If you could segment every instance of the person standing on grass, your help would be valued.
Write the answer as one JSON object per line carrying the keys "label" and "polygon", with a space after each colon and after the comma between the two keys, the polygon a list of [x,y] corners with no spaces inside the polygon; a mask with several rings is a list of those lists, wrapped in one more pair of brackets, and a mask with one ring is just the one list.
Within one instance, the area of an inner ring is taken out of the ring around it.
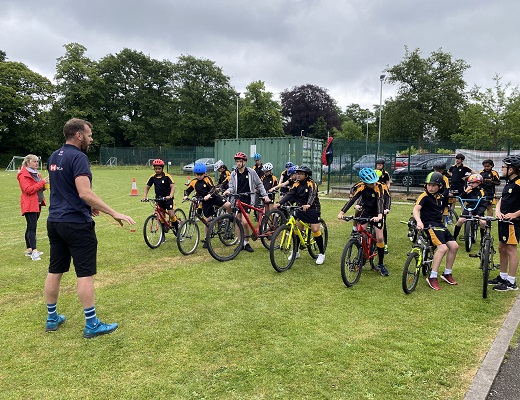
{"label": "person standing on grass", "polygon": [[388,247],[388,243],[387,220],[387,216],[390,211],[391,202],[391,198],[389,190],[390,188],[390,182],[391,182],[389,173],[384,169],[385,164],[386,160],[383,158],[379,158],[381,159],[376,160],[376,167],[375,171],[379,178],[379,182],[382,183],[384,191],[384,202],[383,225],[383,235],[385,244],[384,248],[385,254],[389,253]]}
{"label": "person standing on grass", "polygon": [[38,171],[39,158],[33,154],[29,154],[23,159],[22,168],[18,174],[17,177],[21,191],[20,205],[22,214],[26,220],[26,226],[25,237],[26,247],[25,256],[30,257],[34,261],[39,261],[44,253],[38,251],[36,245],[36,238],[37,224],[40,214],[42,206],[45,206],[45,199],[44,194],[45,186],[49,181],[49,177],[43,178]]}
{"label": "person standing on grass", "polygon": [[[342,208],[338,215],[337,219],[343,219],[345,213],[354,205],[356,210],[360,215],[360,217],[369,219],[374,223],[374,227],[377,244],[378,256],[378,264],[375,270],[379,272],[383,276],[389,276],[389,272],[384,264],[384,259],[385,253],[384,249],[385,241],[384,243],[383,227],[384,221],[383,217],[384,213],[384,189],[383,184],[379,182],[379,178],[375,170],[371,168],[362,168],[359,172],[360,181],[353,185],[351,189],[351,197]],[[368,223],[362,225],[365,229]]]}
{"label": "person standing on grass", "polygon": [[458,249],[458,245],[450,231],[443,225],[443,211],[447,204],[448,198],[441,193],[444,180],[442,174],[438,172],[431,172],[427,177],[425,183],[425,190],[417,199],[413,209],[413,215],[416,221],[418,230],[427,229],[428,234],[433,245],[437,247],[432,263],[432,270],[430,274],[426,279],[429,286],[435,290],[440,290],[438,282],[438,270],[445,254],[446,256],[446,268],[440,278],[451,285],[458,285],[452,276],[452,270]]}
{"label": "person standing on grass", "polygon": [[71,259],[74,263],[77,280],[77,293],[83,307],[86,321],[83,333],[83,338],[91,338],[101,335],[111,333],[118,328],[118,323],[106,324],[97,319],[95,304],[94,277],[97,271],[96,259],[97,253],[97,241],[94,222],[92,218],[102,212],[111,216],[123,227],[123,221],[133,226],[136,222],[129,216],[116,212],[100,199],[92,190],[92,175],[89,162],[85,153],[93,141],[91,123],[83,120],[74,118],[66,122],[63,129],[65,144],[51,155],[47,164],[51,184],[49,213],[47,226],[50,248],[50,261],[44,289],[47,306],[46,332],[58,331],[59,326],[65,322],[66,317],[57,313],[57,303],[63,274],[69,271]]}
{"label": "person standing on grass", "polygon": [[483,178],[483,182],[481,186],[485,193],[488,201],[487,210],[487,215],[492,217],[493,213],[493,206],[497,204],[496,195],[496,189],[500,184],[500,177],[497,172],[493,170],[494,164],[493,160],[487,159],[482,162],[483,168],[479,173]]}
{"label": "person standing on grass", "polygon": [[[451,184],[450,189],[454,196],[460,196],[464,193],[464,189],[466,185],[466,180],[470,174],[476,174],[476,172],[469,167],[463,164],[465,157],[462,153],[456,154],[456,159],[455,164],[448,169],[448,173],[451,178]],[[453,210],[455,206],[456,202],[454,202],[451,209]]]}
{"label": "person standing on grass", "polygon": [[496,285],[493,289],[497,291],[515,291],[519,289],[516,283],[516,275],[519,261],[517,248],[520,238],[520,155],[513,155],[503,159],[502,176],[507,182],[503,189],[501,197],[496,206],[496,217],[499,219],[498,224],[498,228],[500,263],[500,275],[487,283]]}
{"label": "person standing on grass", "polygon": [[[320,222],[321,214],[321,207],[318,195],[318,185],[312,178],[312,170],[307,166],[302,165],[295,168],[296,181],[289,191],[274,207],[276,210],[281,205],[285,203],[290,203],[294,202],[296,205],[301,206],[301,210],[297,211],[296,216],[297,220],[311,224],[311,230],[319,250],[318,256],[316,260],[316,264],[320,265],[324,263],[325,259],[325,246],[323,237],[321,233],[321,226]],[[295,258],[301,257],[299,251],[297,251]],[[304,228],[298,221],[298,229]]]}
{"label": "person standing on grass", "polygon": [[[240,201],[247,204],[254,204],[256,194],[259,193],[264,198],[264,202],[267,203],[270,201],[267,193],[260,179],[255,170],[246,166],[247,160],[248,159],[246,154],[242,152],[237,152],[234,156],[235,164],[235,168],[231,174],[228,188],[223,195],[225,196],[229,194],[240,194]],[[244,227],[244,250],[250,252],[254,252],[254,250],[249,243],[250,230],[249,226],[241,212],[238,216]]]}

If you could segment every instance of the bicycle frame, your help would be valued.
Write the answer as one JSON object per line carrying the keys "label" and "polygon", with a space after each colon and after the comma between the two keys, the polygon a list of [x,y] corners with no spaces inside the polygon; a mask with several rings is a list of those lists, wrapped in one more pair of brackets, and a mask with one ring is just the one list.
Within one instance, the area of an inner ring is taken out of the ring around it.
{"label": "bicycle frame", "polygon": [[[235,215],[238,216],[238,213],[241,213],[244,217],[247,224],[251,230],[251,234],[253,239],[257,239],[258,237],[265,236],[269,234],[268,232],[260,233],[260,229],[262,220],[265,214],[265,207],[256,207],[250,204],[242,202],[239,198],[237,193],[237,195],[232,195],[235,199],[235,205],[233,206]],[[249,217],[249,213],[246,208],[250,211],[258,212],[259,214],[256,228]]]}
{"label": "bicycle frame", "polygon": [[[360,243],[362,247],[365,260],[370,260],[376,257],[377,253],[370,254],[370,250],[373,244],[378,242],[374,236],[373,229],[373,224],[370,220],[366,218],[356,217],[347,217],[343,219],[347,220],[345,221],[352,220],[357,221],[358,223],[355,231],[352,232],[351,236],[357,239]],[[363,225],[368,223],[370,227],[366,230]]]}

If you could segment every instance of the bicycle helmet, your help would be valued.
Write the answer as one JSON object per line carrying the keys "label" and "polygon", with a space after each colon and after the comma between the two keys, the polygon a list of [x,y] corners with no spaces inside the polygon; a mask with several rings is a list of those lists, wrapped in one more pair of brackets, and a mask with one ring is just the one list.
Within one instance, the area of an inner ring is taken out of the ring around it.
{"label": "bicycle helmet", "polygon": [[194,173],[197,174],[203,174],[207,172],[207,168],[205,164],[201,163],[198,163],[194,165]]}
{"label": "bicycle helmet", "polygon": [[386,161],[384,158],[381,158],[377,159],[375,163],[376,165],[379,164],[385,165]]}
{"label": "bicycle helmet", "polygon": [[264,164],[262,168],[263,171],[271,171],[273,168],[273,164],[269,162],[268,162]]}
{"label": "bicycle helmet", "polygon": [[493,166],[494,168],[494,164],[493,160],[489,159],[486,159],[483,161],[482,162],[483,167],[486,164],[490,164],[492,168]]}
{"label": "bicycle helmet", "polygon": [[471,174],[468,178],[467,182],[470,183],[482,183],[483,181],[483,177],[479,174]]}
{"label": "bicycle helmet", "polygon": [[295,165],[291,162],[287,162],[285,165],[285,168],[289,168],[294,166]]}
{"label": "bicycle helmet", "polygon": [[255,161],[256,160],[260,160],[262,158],[261,154],[257,153],[255,153],[253,157]]}
{"label": "bicycle helmet", "polygon": [[435,162],[434,162],[433,166],[432,166],[435,171],[442,170],[446,170],[447,166],[445,161],[439,160]]}
{"label": "bicycle helmet", "polygon": [[298,169],[298,166],[296,165],[292,165],[294,166],[289,167],[288,174],[291,175],[295,174],[296,170],[297,167]]}
{"label": "bicycle helmet", "polygon": [[436,184],[440,186],[444,183],[443,175],[441,173],[437,172],[430,172],[426,178],[425,183],[426,184]]}
{"label": "bicycle helmet", "polygon": [[375,172],[379,179],[380,177],[381,179],[382,174],[383,174],[381,170],[377,169],[375,169]]}
{"label": "bicycle helmet", "polygon": [[312,177],[312,171],[308,166],[302,165],[295,168],[295,172],[304,172],[308,177]]}
{"label": "bicycle helmet", "polygon": [[361,181],[365,183],[372,184],[378,181],[379,179],[374,169],[370,168],[362,168],[359,172],[359,177]]}
{"label": "bicycle helmet", "polygon": [[241,159],[245,161],[247,161],[247,159],[248,159],[246,154],[242,152],[238,152],[234,155],[234,159],[236,159],[234,160]]}
{"label": "bicycle helmet", "polygon": [[218,170],[220,167],[224,166],[224,162],[223,164],[222,160],[218,160],[213,167],[213,171],[218,171]]}
{"label": "bicycle helmet", "polygon": [[152,163],[152,166],[163,166],[163,168],[165,164],[163,160],[159,159],[154,159]]}
{"label": "bicycle helmet", "polygon": [[503,159],[502,161],[505,165],[510,166],[514,168],[518,171],[520,170],[520,156],[518,155],[512,155]]}

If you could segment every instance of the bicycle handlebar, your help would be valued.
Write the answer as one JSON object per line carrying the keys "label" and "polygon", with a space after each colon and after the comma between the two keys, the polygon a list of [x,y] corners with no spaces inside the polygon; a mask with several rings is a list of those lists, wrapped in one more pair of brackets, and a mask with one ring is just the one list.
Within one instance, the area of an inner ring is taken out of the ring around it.
{"label": "bicycle handlebar", "polygon": [[[484,197],[481,197],[477,199],[464,199],[460,197],[462,196],[455,196],[459,201],[464,210],[465,210],[471,213],[473,211],[477,209],[480,203]],[[474,207],[472,208],[466,207],[464,203],[476,203]]]}
{"label": "bicycle handlebar", "polygon": [[156,198],[146,198],[141,200],[141,202],[150,202],[165,201],[167,200],[166,197],[160,197]]}
{"label": "bicycle handlebar", "polygon": [[375,222],[371,220],[373,219],[364,217],[349,216],[345,216],[344,215],[343,220],[347,221],[347,222],[352,220],[363,224],[365,223],[378,224]]}

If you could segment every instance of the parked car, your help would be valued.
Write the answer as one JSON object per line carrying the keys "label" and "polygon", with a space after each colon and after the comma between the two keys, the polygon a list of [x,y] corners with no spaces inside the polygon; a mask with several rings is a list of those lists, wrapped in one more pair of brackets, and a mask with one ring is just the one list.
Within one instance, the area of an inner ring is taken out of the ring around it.
{"label": "parked car", "polygon": [[404,167],[408,165],[408,157],[406,156],[398,156],[395,158],[395,162],[392,163],[392,170],[393,170]]}
{"label": "parked car", "polygon": [[189,164],[183,166],[183,172],[186,173],[193,173],[194,165],[200,163],[205,164],[207,168],[208,172],[213,172],[214,165],[215,163],[214,158],[200,158],[193,163],[189,163]]}
{"label": "parked car", "polygon": [[[375,154],[365,154],[360,158],[353,164],[352,169],[354,172],[358,172],[363,168],[374,168],[376,159]],[[386,155],[380,157],[384,158],[386,162],[385,164],[388,166],[387,169],[390,169],[391,163],[391,158]]]}
{"label": "parked car", "polygon": [[[455,161],[455,157],[450,155],[437,155],[437,158],[431,158],[414,165],[415,164],[401,168],[395,170],[392,175],[392,182],[396,184],[401,184],[405,186],[422,186],[428,174],[433,171],[433,164],[440,160],[445,161],[448,169]],[[411,171],[408,173],[408,168]]]}
{"label": "parked car", "polygon": [[419,154],[414,154],[410,156],[410,165],[415,165],[427,160],[434,159],[438,158],[443,156],[443,154],[433,153],[417,153]]}
{"label": "parked car", "polygon": [[[335,174],[340,173],[346,173],[350,172],[352,161],[350,154],[340,156],[338,157],[334,157],[330,166],[330,172]],[[322,165],[322,174],[328,174],[329,166]]]}

